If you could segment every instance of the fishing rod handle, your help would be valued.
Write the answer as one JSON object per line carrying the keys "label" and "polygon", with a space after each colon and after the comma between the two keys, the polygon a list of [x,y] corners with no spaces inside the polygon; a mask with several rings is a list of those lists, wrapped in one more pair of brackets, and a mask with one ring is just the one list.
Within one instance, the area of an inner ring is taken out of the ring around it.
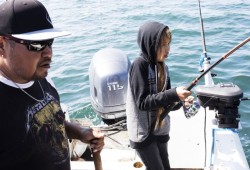
{"label": "fishing rod handle", "polygon": [[[180,100],[179,102],[175,102],[169,105],[165,111],[161,114],[160,119],[160,123],[162,121],[171,110],[179,104],[182,102]],[[190,85],[185,88],[186,90],[190,91],[196,84],[198,80],[199,79],[195,79]]]}

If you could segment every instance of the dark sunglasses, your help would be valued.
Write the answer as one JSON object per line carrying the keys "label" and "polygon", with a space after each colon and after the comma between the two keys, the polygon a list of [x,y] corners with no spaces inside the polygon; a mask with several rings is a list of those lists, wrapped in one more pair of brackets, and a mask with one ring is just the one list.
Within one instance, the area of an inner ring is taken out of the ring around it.
{"label": "dark sunglasses", "polygon": [[27,49],[30,51],[36,51],[38,52],[44,50],[46,47],[47,45],[50,49],[51,48],[53,43],[54,39],[47,40],[43,41],[35,41],[23,40],[15,38],[10,36],[7,36],[4,38],[15,41],[16,42],[21,44],[26,45]]}

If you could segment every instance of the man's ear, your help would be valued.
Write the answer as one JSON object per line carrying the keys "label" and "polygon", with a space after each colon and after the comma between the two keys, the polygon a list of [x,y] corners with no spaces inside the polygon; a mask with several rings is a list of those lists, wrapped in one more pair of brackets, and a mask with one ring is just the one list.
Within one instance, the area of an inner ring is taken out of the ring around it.
{"label": "man's ear", "polygon": [[2,36],[0,36],[0,56],[3,56],[4,50],[4,40]]}
{"label": "man's ear", "polygon": [[1,35],[0,38],[0,47],[2,50],[3,46],[3,39],[4,39]]}

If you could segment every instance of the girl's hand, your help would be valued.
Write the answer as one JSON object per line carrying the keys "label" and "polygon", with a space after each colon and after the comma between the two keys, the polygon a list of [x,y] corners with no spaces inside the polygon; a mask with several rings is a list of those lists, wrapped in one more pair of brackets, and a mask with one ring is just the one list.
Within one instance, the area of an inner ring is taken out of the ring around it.
{"label": "girl's hand", "polygon": [[184,86],[180,86],[182,87],[177,87],[176,90],[178,96],[181,101],[184,101],[187,97],[191,95],[191,91],[186,90]]}

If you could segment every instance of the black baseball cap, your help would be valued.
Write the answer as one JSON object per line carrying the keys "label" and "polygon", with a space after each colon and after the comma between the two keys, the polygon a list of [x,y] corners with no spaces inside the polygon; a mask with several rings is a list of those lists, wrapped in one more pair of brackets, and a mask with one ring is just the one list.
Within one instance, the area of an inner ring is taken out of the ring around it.
{"label": "black baseball cap", "polygon": [[54,28],[49,15],[46,9],[42,3],[37,0],[8,0],[0,5],[0,35],[3,36],[10,35],[16,38],[26,40],[33,40],[33,41],[53,39],[54,38],[69,35],[69,33],[58,29]]}

